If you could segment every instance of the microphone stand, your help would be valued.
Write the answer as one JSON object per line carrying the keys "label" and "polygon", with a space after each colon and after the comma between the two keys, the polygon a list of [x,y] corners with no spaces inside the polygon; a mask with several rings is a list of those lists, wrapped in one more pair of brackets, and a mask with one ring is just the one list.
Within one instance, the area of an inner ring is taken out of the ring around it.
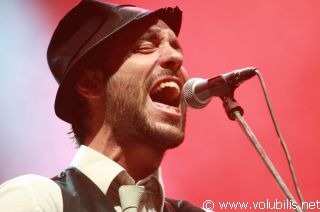
{"label": "microphone stand", "polygon": [[234,98],[233,92],[225,96],[219,97],[222,99],[224,108],[229,118],[229,119],[237,121],[252,143],[267,167],[284,193],[290,201],[291,205],[296,207],[295,211],[299,212],[303,212],[303,211],[299,205],[283,180],[275,167],[264,150],[262,146],[244,119],[242,115],[243,115],[243,109],[242,109]]}

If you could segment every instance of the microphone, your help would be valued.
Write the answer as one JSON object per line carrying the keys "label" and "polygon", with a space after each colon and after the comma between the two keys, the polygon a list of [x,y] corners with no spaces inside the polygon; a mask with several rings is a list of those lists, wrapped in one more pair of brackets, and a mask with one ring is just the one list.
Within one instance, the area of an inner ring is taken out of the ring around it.
{"label": "microphone", "polygon": [[194,78],[190,79],[184,84],[183,89],[183,97],[188,106],[193,108],[198,109],[205,107],[210,101],[213,96],[222,97],[230,94],[232,95],[234,90],[243,82],[247,80],[256,75],[257,68],[253,67],[248,67],[246,68],[240,69],[208,79]]}

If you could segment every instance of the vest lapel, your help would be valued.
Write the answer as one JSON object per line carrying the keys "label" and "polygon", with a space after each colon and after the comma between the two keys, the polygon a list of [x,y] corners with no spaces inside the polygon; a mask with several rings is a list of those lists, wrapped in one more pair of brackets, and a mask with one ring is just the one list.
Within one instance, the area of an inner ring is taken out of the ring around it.
{"label": "vest lapel", "polygon": [[101,212],[115,212],[114,206],[111,201],[107,199],[105,195],[101,191],[94,183],[76,168],[69,168],[52,179],[54,181],[60,186],[62,192],[63,202],[63,211],[66,212]]}

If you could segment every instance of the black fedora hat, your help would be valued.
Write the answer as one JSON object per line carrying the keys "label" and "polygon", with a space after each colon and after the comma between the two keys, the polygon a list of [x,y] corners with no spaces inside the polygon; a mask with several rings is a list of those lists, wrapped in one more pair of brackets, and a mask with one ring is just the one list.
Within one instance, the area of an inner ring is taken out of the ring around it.
{"label": "black fedora hat", "polygon": [[[130,5],[121,5],[91,0],[83,0],[73,8],[62,18],[54,32],[49,45],[47,53],[47,60],[52,73],[59,85],[55,101],[55,112],[58,117],[67,122],[71,123],[73,119],[73,111],[77,106],[74,100],[74,86],[75,80],[73,76],[74,69],[73,68],[77,63],[99,45],[106,42],[119,33],[135,23],[142,22],[148,18],[163,19],[177,36],[180,30],[182,16],[182,12],[178,7],[172,8],[163,8],[153,11],[146,10],[141,8]],[[111,42],[110,46],[113,47]]]}

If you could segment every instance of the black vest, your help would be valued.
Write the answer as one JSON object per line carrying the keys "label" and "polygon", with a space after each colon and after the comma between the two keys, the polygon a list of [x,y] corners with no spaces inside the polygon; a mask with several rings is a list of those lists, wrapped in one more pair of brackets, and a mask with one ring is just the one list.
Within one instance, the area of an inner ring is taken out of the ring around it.
{"label": "black vest", "polygon": [[[58,184],[61,189],[62,193],[63,201],[63,212],[116,212],[114,206],[112,202],[106,198],[105,194],[88,178],[81,172],[75,168],[69,168],[52,179],[52,180]],[[164,212],[178,211],[179,212],[203,212],[203,210],[199,208],[194,207],[189,203],[185,201],[181,200],[175,200],[167,198],[166,197],[165,202]]]}

